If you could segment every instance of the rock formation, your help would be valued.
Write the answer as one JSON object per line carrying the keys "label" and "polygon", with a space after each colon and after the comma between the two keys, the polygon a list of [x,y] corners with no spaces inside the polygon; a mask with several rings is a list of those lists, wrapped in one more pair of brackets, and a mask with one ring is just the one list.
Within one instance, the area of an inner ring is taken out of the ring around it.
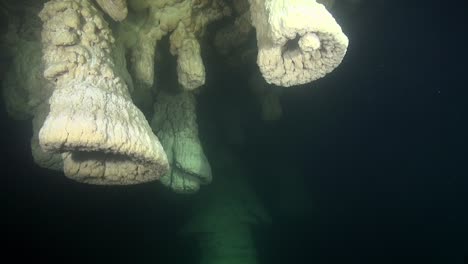
{"label": "rock formation", "polygon": [[114,39],[109,28],[97,9],[87,0],[71,0],[67,1],[48,1],[39,15],[43,22],[42,40],[44,57],[44,77],[54,84],[54,90],[49,100],[50,110],[39,133],[39,144],[45,152],[61,153],[64,160],[64,171],[66,176],[81,182],[97,184],[132,184],[155,180],[168,171],[167,158],[163,149],[140,110],[132,103],[126,83],[119,73],[122,69],[113,62]]}
{"label": "rock formation", "polygon": [[[252,94],[257,97],[263,120],[276,120],[281,117],[280,86],[290,86],[309,82],[322,77],[338,66],[346,52],[348,40],[333,17],[324,6],[331,7],[335,1],[277,0],[127,0],[52,0],[31,2],[27,9],[29,13],[37,12],[42,22],[25,23],[38,17],[26,16],[19,19],[12,15],[8,18],[9,26],[4,45],[9,47],[9,55],[13,57],[13,63],[6,76],[3,86],[6,109],[13,118],[20,119],[33,118],[33,135],[31,142],[34,159],[40,166],[53,169],[63,169],[67,176],[77,181],[95,184],[132,184],[160,179],[167,186],[178,192],[191,193],[197,191],[200,185],[209,183],[212,177],[209,163],[204,153],[198,132],[195,91],[205,84],[207,74],[202,55],[208,46],[206,40],[232,65],[236,65],[237,69],[252,69],[250,87]],[[155,64],[156,45],[166,35],[168,39],[170,53],[176,58],[177,85],[155,84]],[[207,32],[209,24],[224,18],[228,22],[214,28],[217,32]],[[253,69],[255,58],[264,80]],[[249,44],[255,35],[258,52]]]}

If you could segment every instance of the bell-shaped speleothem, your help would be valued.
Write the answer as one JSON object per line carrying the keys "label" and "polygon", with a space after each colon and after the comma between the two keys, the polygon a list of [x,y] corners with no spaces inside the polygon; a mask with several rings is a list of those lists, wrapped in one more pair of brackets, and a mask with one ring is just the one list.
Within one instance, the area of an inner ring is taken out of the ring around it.
{"label": "bell-shaped speleothem", "polygon": [[323,5],[313,0],[249,0],[252,23],[256,29],[258,52],[257,63],[263,76],[268,83],[286,87],[307,83],[323,77],[337,67],[342,61],[346,53],[349,41],[339,25]]}
{"label": "bell-shaped speleothem", "polygon": [[161,177],[161,183],[179,193],[193,193],[198,191],[201,185],[210,183],[212,179],[211,168],[199,138],[196,111],[196,101],[195,97],[192,93],[185,91],[177,93],[172,93],[161,90],[154,106],[154,116],[151,122],[151,126],[159,138],[166,152],[171,168],[166,174]]}
{"label": "bell-shaped speleothem", "polygon": [[43,22],[42,39],[45,66],[44,77],[54,83],[54,91],[49,100],[50,110],[39,133],[39,144],[45,152],[61,153],[64,160],[64,171],[66,176],[80,182],[95,184],[133,184],[155,180],[168,171],[169,166],[166,155],[158,139],[153,133],[143,114],[132,102],[128,89],[113,60],[114,41],[109,28],[102,15],[89,0],[53,0],[46,3],[39,16]]}

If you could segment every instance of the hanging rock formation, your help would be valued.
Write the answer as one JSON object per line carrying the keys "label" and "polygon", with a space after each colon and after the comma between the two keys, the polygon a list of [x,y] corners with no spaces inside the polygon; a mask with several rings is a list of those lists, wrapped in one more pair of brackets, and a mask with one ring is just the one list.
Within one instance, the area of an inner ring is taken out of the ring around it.
{"label": "hanging rock formation", "polygon": [[190,92],[181,92],[176,94],[172,94],[165,91],[161,91],[154,106],[154,117],[151,123],[154,130],[160,139],[171,165],[171,170],[161,178],[161,182],[175,191],[181,193],[192,193],[198,191],[200,184],[206,184],[210,183],[212,178],[210,165],[205,155],[198,137],[198,127],[196,117],[196,103],[195,98]]}
{"label": "hanging rock formation", "polygon": [[[178,65],[177,69],[179,82],[184,89],[193,90],[205,83],[205,69],[201,58],[198,38],[202,36],[208,24],[229,14],[230,10],[222,0],[206,0],[200,1],[184,0],[180,1],[170,0],[133,0],[128,3],[130,9],[128,18],[122,22],[117,34],[124,42],[129,54],[129,66],[135,82],[137,101],[142,101],[151,96],[154,82],[155,52],[157,44],[164,36],[171,34],[171,53],[178,56]],[[152,102],[145,101],[145,108]]]}
{"label": "hanging rock formation", "polygon": [[50,111],[39,133],[39,143],[43,150],[52,153],[62,153],[65,175],[77,181],[96,184],[131,184],[145,182],[157,179],[168,170],[167,158],[160,144],[140,110],[132,102],[126,84],[121,77],[113,60],[114,40],[106,22],[88,0],[67,0],[63,1],[48,1],[39,15],[44,23],[42,37],[45,69],[44,76],[54,84],[54,90],[49,100]]}
{"label": "hanging rock formation", "polygon": [[338,66],[346,53],[348,45],[348,39],[332,16],[323,5],[318,3],[314,0],[250,0],[250,12],[253,24],[256,29],[258,52],[257,63],[265,80],[269,83],[287,87],[310,82],[325,76]]}
{"label": "hanging rock formation", "polygon": [[[347,50],[348,40],[333,17],[324,6],[331,7],[335,1],[317,0],[176,0],[65,0],[31,1],[30,5],[8,17],[9,27],[5,43],[14,61],[4,78],[3,91],[6,108],[9,114],[16,119],[33,119],[32,151],[34,159],[40,166],[53,169],[63,169],[67,176],[77,181],[96,184],[132,184],[160,179],[167,186],[178,192],[190,193],[198,190],[200,185],[211,182],[211,170],[198,137],[198,126],[195,112],[196,98],[192,92],[205,85],[207,74],[201,53],[209,45],[225,56],[227,64],[236,66],[233,70],[246,71],[252,75],[250,86],[260,105],[263,120],[278,120],[282,113],[279,97],[279,86],[290,86],[310,82],[324,76],[338,66]],[[158,41],[168,36],[170,54],[176,57],[178,87],[167,89],[165,84],[155,85],[155,57]],[[209,24],[226,17],[230,18],[212,34],[207,34]],[[19,27],[37,19],[36,13],[43,6],[39,16],[43,23],[30,27]],[[152,127],[162,141],[154,134],[142,111],[149,117],[153,116]],[[232,109],[237,109],[242,102],[233,102]],[[22,12],[29,14],[18,19],[14,16]],[[261,78],[254,67],[258,67],[266,83]],[[174,95],[166,90],[179,90]],[[241,132],[235,137],[241,142]],[[232,125],[231,132],[240,126]],[[96,4],[108,15],[102,13]],[[106,20],[112,25],[112,32]]]}

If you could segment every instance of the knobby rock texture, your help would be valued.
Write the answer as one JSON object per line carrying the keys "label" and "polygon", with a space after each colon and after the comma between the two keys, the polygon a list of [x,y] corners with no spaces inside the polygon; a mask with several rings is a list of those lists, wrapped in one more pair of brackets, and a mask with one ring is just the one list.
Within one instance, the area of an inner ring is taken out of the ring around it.
{"label": "knobby rock texture", "polygon": [[151,181],[157,179],[168,170],[168,161],[163,149],[140,110],[133,104],[126,84],[120,76],[113,59],[114,39],[108,26],[98,11],[86,0],[72,0],[68,1],[48,1],[39,15],[43,23],[42,39],[45,69],[44,76],[54,84],[54,90],[49,100],[50,110],[39,133],[39,142],[43,150],[54,153],[62,153],[65,175],[78,181],[96,184],[130,184]]}
{"label": "knobby rock texture", "polygon": [[323,5],[313,0],[249,0],[252,23],[256,29],[258,52],[257,63],[266,82],[287,87],[310,82],[325,76],[338,66],[346,53],[349,41],[334,18]]}
{"label": "knobby rock texture", "polygon": [[[329,11],[336,1],[324,0],[175,0],[44,0],[32,1],[25,0],[20,12],[7,15],[8,25],[7,33],[2,39],[13,61],[4,78],[3,91],[6,108],[10,116],[16,119],[32,119],[33,129],[31,148],[34,161],[42,167],[64,171],[66,176],[80,182],[95,184],[134,184],[160,179],[163,184],[179,193],[194,193],[203,185],[212,182],[211,168],[198,135],[197,112],[197,95],[207,80],[203,53],[220,55],[233,70],[248,70],[247,85],[260,106],[261,118],[266,121],[279,120],[282,115],[280,96],[285,91],[280,88],[311,82],[326,75],[338,66],[346,53],[348,40]],[[158,43],[166,37],[168,52],[175,57],[176,84],[158,84],[157,73],[166,66],[158,64]],[[210,29],[209,24],[221,20],[225,21]],[[224,123],[231,123],[227,114]],[[253,39],[257,45],[250,45]],[[26,14],[18,19],[20,13]]]}

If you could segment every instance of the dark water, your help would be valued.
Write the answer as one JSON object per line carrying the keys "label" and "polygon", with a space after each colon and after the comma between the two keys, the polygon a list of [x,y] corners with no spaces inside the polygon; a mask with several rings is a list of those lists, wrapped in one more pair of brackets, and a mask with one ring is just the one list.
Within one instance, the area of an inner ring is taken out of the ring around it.
{"label": "dark water", "polygon": [[[261,122],[254,106],[245,109],[246,145],[232,148],[256,177],[251,182],[272,217],[272,224],[254,228],[259,263],[403,263],[462,263],[466,252],[466,223],[460,226],[466,209],[461,198],[466,186],[458,184],[465,175],[452,168],[463,159],[451,144],[457,134],[448,121],[463,121],[456,105],[448,104],[446,100],[450,84],[445,78],[454,72],[445,66],[447,50],[443,44],[456,34],[448,29],[443,6],[436,1],[368,1],[353,12],[337,8],[335,16],[350,39],[350,47],[342,65],[327,77],[311,84],[288,89],[282,96],[283,118],[275,123]],[[10,120],[2,106],[1,115],[2,124],[1,217],[4,255],[21,259],[32,254],[38,260],[61,261],[77,260],[108,263],[197,263],[200,256],[194,241],[177,238],[177,232],[189,216],[194,197],[176,195],[156,183],[126,187],[104,187],[83,185],[69,181],[61,174],[39,168],[33,164],[29,143],[32,129],[30,123]],[[290,173],[299,175],[309,209],[293,217],[279,206],[279,192],[282,182]],[[213,121],[216,102],[224,95],[229,100],[230,92],[208,87],[199,97],[199,118],[201,134]],[[208,76],[207,84],[228,84],[233,87],[246,85],[245,72],[232,72],[216,64],[217,58],[205,60]],[[216,160],[216,153],[207,151],[207,157]],[[241,90],[232,97],[244,98]]]}

